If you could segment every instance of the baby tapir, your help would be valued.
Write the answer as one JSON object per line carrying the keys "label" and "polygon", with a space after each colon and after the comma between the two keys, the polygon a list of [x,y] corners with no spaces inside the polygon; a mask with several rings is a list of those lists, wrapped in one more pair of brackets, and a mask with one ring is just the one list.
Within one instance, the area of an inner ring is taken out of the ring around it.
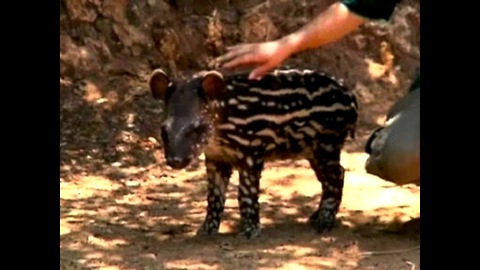
{"label": "baby tapir", "polygon": [[248,238],[257,237],[260,233],[259,210],[259,182],[265,162],[281,159],[307,159],[322,185],[322,197],[318,208],[309,219],[310,224],[319,232],[333,228],[342,197],[344,181],[344,169],[340,163],[340,154],[348,134],[353,138],[357,119],[357,101],[352,92],[327,74],[309,70],[288,70],[278,69],[266,75],[260,80],[249,80],[247,74],[224,75],[216,71],[205,71],[199,72],[185,80],[172,81],[163,70],[157,69],[151,75],[150,86],[153,97],[163,101],[165,105],[165,117],[161,126],[161,139],[163,143],[167,164],[175,169],[184,168],[203,151],[205,156],[208,186],[208,205],[205,221],[196,234],[201,235],[212,235],[218,232],[225,201],[227,187],[233,168],[239,171],[238,201],[241,215],[240,232]]}

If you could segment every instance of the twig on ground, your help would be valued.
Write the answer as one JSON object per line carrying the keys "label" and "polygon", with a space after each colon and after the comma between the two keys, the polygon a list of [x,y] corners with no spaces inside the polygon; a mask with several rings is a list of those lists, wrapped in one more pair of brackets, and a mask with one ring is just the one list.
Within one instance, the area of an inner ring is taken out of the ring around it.
{"label": "twig on ground", "polygon": [[385,251],[373,251],[361,252],[360,255],[365,256],[383,255],[387,255],[394,254],[403,253],[413,251],[419,249],[420,249],[420,245],[412,248],[395,250]]}
{"label": "twig on ground", "polygon": [[407,260],[404,260],[404,262],[411,266],[411,270],[415,270],[416,265],[412,262]]}

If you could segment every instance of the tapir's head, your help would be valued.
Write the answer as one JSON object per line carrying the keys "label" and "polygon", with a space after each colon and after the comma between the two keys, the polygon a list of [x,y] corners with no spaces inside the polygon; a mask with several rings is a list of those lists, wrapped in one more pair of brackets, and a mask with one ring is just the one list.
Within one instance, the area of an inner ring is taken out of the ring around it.
{"label": "tapir's head", "polygon": [[152,95],[155,99],[163,101],[165,108],[165,117],[161,126],[160,135],[164,150],[167,165],[175,169],[181,169],[187,167],[193,159],[198,156],[207,142],[209,137],[213,131],[215,114],[212,104],[216,104],[215,102],[224,89],[224,83],[222,75],[218,72],[214,71],[205,71],[199,73],[187,80],[176,81],[172,81],[163,70],[157,69],[152,73],[149,84]]}

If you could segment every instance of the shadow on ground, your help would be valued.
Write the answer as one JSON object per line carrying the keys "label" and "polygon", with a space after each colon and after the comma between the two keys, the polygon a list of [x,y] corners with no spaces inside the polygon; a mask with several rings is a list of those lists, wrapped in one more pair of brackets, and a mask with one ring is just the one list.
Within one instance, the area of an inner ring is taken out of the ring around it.
{"label": "shadow on ground", "polygon": [[[212,238],[196,237],[194,233],[203,220],[206,203],[203,166],[197,170],[176,172],[152,169],[133,179],[112,179],[105,176],[85,176],[61,182],[60,230],[61,269],[92,269],[96,268],[113,269],[269,269],[302,267],[312,269],[370,269],[379,269],[391,265],[392,261],[408,266],[405,261],[419,263],[419,251],[405,251],[397,254],[377,256],[368,256],[362,252],[408,249],[419,246],[419,207],[419,187],[393,187],[378,179],[362,180],[365,190],[358,190],[356,172],[348,173],[343,206],[339,215],[338,225],[333,231],[318,235],[304,222],[317,206],[321,192],[320,186],[303,165],[291,166],[297,172],[286,179],[284,175],[275,173],[280,167],[275,164],[266,170],[262,183],[261,210],[263,229],[261,237],[250,241],[236,235],[238,219],[236,196],[237,177],[233,176],[229,191],[225,213],[219,235]],[[397,197],[398,201],[389,203],[371,200],[371,205],[364,200],[370,195],[395,191],[386,195],[390,198]]]}

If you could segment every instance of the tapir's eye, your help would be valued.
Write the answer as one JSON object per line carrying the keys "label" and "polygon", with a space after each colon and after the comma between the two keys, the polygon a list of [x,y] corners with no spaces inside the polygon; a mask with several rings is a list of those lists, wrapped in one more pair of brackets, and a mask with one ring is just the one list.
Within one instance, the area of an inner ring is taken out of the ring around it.
{"label": "tapir's eye", "polygon": [[205,94],[203,89],[199,88],[196,89],[197,94],[200,98],[205,100],[206,98]]}
{"label": "tapir's eye", "polygon": [[202,125],[201,121],[197,120],[193,122],[192,122],[189,128],[188,133],[191,135],[198,137],[202,135],[205,131],[205,129],[204,125]]}
{"label": "tapir's eye", "polygon": [[194,121],[190,123],[188,127],[188,133],[192,133],[196,131],[195,130],[198,128],[199,124],[199,121]]}
{"label": "tapir's eye", "polygon": [[196,129],[201,125],[199,124],[201,124],[199,120],[197,120],[193,122],[193,128]]}

